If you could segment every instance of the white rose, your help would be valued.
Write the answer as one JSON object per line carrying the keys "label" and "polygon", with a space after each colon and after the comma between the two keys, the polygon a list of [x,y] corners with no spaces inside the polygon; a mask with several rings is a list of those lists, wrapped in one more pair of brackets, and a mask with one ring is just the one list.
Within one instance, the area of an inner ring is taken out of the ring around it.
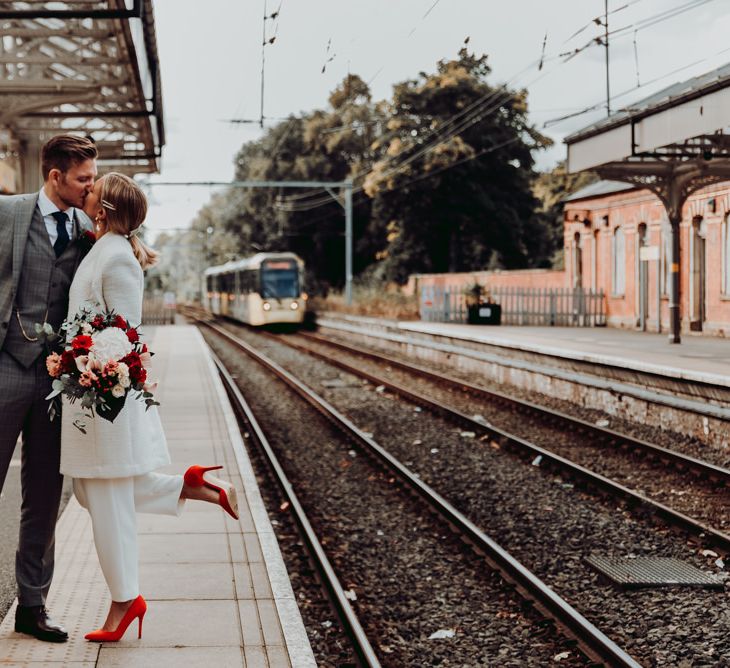
{"label": "white rose", "polygon": [[93,329],[90,324],[85,322],[81,325],[81,329],[82,333],[88,335],[92,333]]}
{"label": "white rose", "polygon": [[124,396],[126,391],[124,387],[122,385],[118,384],[114,386],[113,387],[111,391],[112,395],[112,396],[116,398],[120,398]]}
{"label": "white rose", "polygon": [[92,336],[92,345],[90,352],[103,366],[110,360],[118,361],[132,351],[132,346],[123,330],[116,327],[110,327]]}
{"label": "white rose", "polygon": [[125,388],[129,387],[131,385],[131,381],[129,375],[129,368],[126,363],[120,362],[117,369],[117,374],[118,384]]}

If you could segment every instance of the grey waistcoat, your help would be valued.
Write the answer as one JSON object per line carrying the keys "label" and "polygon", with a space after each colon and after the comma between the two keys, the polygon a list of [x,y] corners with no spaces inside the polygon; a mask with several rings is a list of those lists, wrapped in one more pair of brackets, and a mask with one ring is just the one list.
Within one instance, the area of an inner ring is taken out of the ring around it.
{"label": "grey waistcoat", "polygon": [[[73,239],[59,258],[55,256],[41,212],[36,205],[29,229],[15,299],[15,303],[25,332],[29,338],[36,338],[34,323],[43,323],[47,312],[46,320],[56,332],[67,315],[69,288],[80,259],[81,247]],[[14,307],[2,349],[26,368],[30,367],[45,350],[42,342],[29,342],[22,334]]]}

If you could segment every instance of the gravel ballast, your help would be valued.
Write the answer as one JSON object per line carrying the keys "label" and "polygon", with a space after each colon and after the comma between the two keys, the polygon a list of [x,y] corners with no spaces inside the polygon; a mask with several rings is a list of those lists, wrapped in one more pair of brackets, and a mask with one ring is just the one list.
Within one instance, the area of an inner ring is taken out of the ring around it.
{"label": "gravel ballast", "polygon": [[[357,450],[323,418],[248,357],[203,328],[204,335],[236,379],[278,455],[346,588],[350,591],[356,611],[384,666],[515,666],[582,665],[585,661],[530,608],[525,608],[514,592],[453,534],[422,509],[421,504],[400,489],[397,483]],[[319,641],[320,630],[308,627],[320,665],[338,665],[338,656]],[[305,578],[300,572],[292,581],[297,588]],[[272,516],[281,516],[281,510],[270,509]],[[289,568],[298,568],[296,560]]]}
{"label": "gravel ballast", "polygon": [[402,401],[335,368],[276,342],[265,341],[251,332],[236,329],[239,334],[267,351],[269,355],[321,394],[412,469],[562,595],[608,635],[646,666],[730,666],[730,616],[727,591],[680,589],[658,589],[623,592],[603,582],[585,565],[585,558],[593,553],[609,556],[655,556],[683,558],[706,571],[719,572],[713,554],[701,554],[699,548],[662,526],[631,516],[627,511],[575,489],[570,481],[521,462],[445,421]]}

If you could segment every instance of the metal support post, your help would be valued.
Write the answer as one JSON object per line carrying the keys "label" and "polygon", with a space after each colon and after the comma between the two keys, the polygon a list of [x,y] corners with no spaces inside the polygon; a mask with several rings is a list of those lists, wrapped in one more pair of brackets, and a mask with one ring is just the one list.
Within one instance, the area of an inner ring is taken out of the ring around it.
{"label": "metal support post", "polygon": [[661,324],[661,296],[662,292],[661,287],[661,261],[660,257],[657,257],[656,264],[656,285],[657,297],[656,301],[657,305],[657,332],[661,333],[662,329]]}
{"label": "metal support post", "polygon": [[672,254],[670,272],[671,277],[670,288],[669,313],[670,317],[670,326],[669,343],[681,343],[680,330],[680,313],[679,306],[680,276],[679,272],[680,266],[680,235],[681,207],[679,207],[675,210],[670,210],[669,215],[672,239]]}
{"label": "metal support post", "polygon": [[352,220],[352,195],[353,185],[352,181],[345,182],[345,194],[346,238],[346,282],[345,286],[346,304],[349,305],[352,303],[352,275],[353,271],[352,264],[353,227]]}

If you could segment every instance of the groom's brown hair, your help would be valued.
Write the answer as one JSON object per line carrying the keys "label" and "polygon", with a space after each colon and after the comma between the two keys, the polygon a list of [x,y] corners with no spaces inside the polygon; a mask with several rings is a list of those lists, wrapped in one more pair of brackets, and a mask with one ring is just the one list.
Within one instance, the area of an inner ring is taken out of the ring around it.
{"label": "groom's brown hair", "polygon": [[81,137],[68,134],[54,136],[41,149],[41,162],[42,174],[44,181],[48,179],[49,172],[54,168],[66,173],[73,165],[78,164],[90,159],[95,159],[99,156],[97,148],[91,137]]}

